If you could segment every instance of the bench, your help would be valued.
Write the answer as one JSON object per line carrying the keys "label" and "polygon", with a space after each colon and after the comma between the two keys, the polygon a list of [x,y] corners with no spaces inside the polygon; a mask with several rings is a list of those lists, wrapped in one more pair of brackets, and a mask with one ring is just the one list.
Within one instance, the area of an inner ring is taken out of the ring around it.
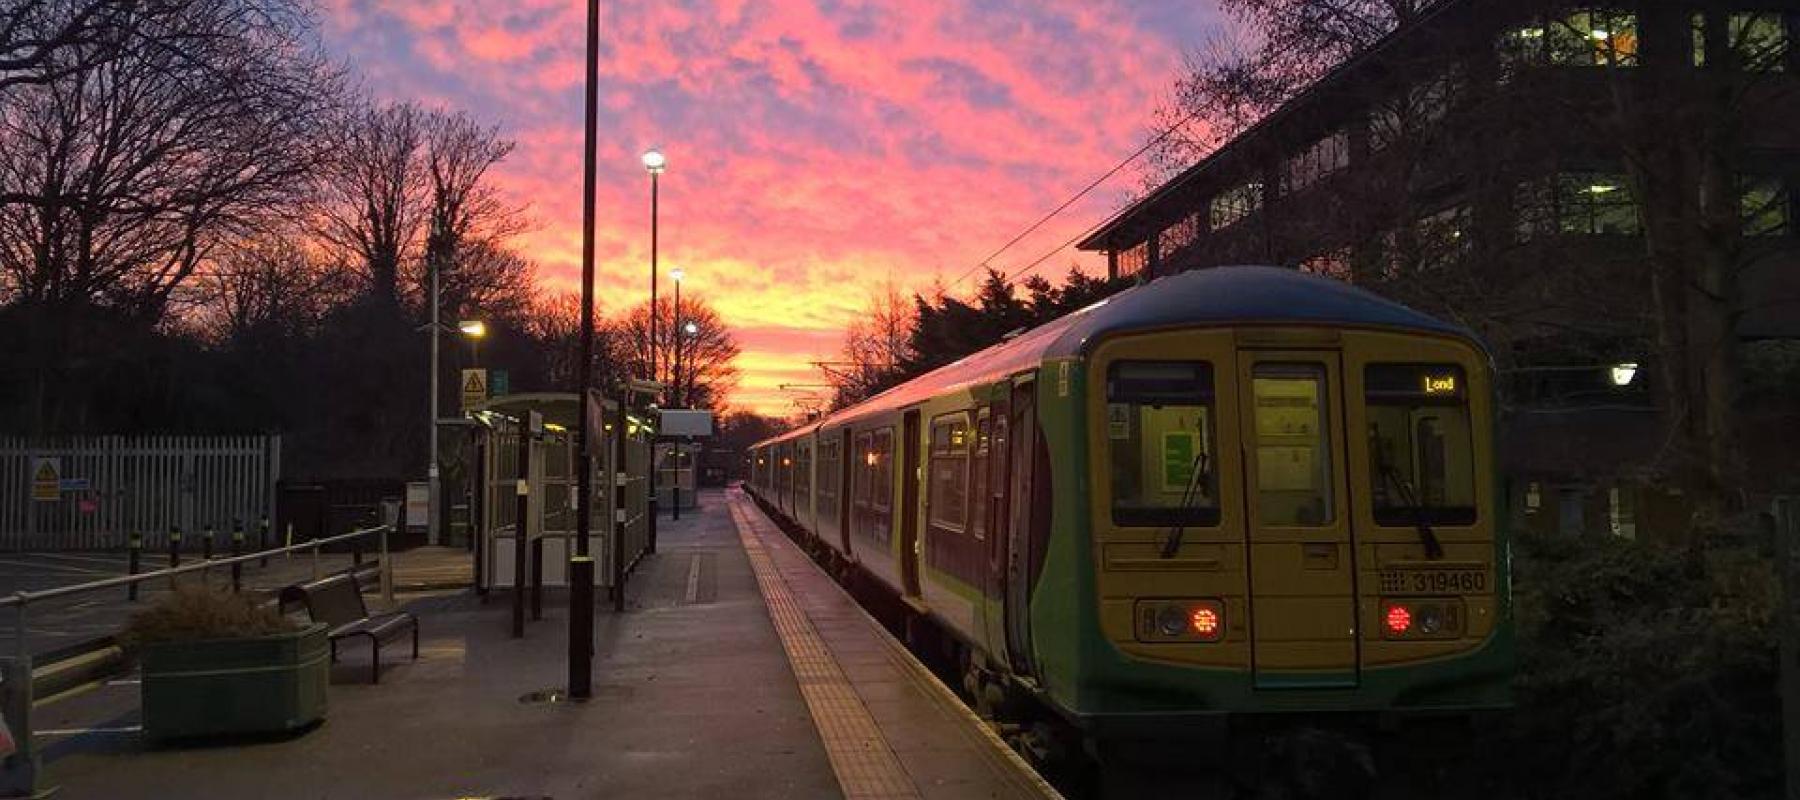
{"label": "bench", "polygon": [[412,641],[412,658],[418,659],[418,626],[416,617],[404,611],[372,617],[367,610],[357,576],[352,573],[341,573],[314,582],[291,587],[283,595],[301,600],[312,620],[330,626],[328,635],[333,663],[337,661],[338,641],[353,637],[368,637],[372,650],[372,682],[379,683],[381,645],[410,632]]}

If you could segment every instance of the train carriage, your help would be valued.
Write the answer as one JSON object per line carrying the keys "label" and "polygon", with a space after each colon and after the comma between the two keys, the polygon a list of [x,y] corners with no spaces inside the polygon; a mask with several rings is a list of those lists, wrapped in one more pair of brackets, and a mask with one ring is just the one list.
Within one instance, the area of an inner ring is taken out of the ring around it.
{"label": "train carriage", "polygon": [[1117,739],[1178,735],[1202,718],[1295,711],[1459,711],[1504,705],[1511,666],[1507,546],[1495,482],[1493,376],[1486,350],[1467,332],[1345,284],[1276,267],[1230,267],[1183,273],[1136,288],[963,359],[820,421],[754,446],[751,492],[811,538],[945,631],[962,651],[971,689],[1033,699],[1090,736]]}

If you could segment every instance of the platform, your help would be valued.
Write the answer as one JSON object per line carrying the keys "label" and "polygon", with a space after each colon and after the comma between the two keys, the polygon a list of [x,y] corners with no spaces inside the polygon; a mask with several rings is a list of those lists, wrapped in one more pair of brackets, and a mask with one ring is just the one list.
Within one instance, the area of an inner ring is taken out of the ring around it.
{"label": "platform", "polygon": [[662,520],[659,549],[632,578],[624,614],[604,606],[597,623],[594,699],[582,704],[521,702],[535,691],[564,686],[568,609],[554,606],[519,639],[509,638],[506,597],[479,598],[467,591],[415,594],[403,604],[421,616],[424,657],[385,669],[380,685],[369,685],[365,651],[355,647],[334,673],[327,722],[300,737],[250,743],[237,741],[176,748],[147,748],[138,737],[137,685],[128,680],[38,713],[49,783],[62,787],[59,797],[324,798],[589,797],[878,798],[1027,798],[1053,795],[945,689],[804,557],[745,497],[712,492],[679,522]]}

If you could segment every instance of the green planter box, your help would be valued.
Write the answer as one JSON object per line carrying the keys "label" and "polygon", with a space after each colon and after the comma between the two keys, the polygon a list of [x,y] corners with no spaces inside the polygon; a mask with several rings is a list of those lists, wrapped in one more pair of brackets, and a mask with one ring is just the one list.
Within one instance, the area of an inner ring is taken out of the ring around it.
{"label": "green planter box", "polygon": [[326,625],[316,624],[299,631],[265,637],[154,644],[146,646],[142,655],[142,703],[145,737],[154,741],[193,737],[280,733],[300,729],[324,718],[330,670]]}

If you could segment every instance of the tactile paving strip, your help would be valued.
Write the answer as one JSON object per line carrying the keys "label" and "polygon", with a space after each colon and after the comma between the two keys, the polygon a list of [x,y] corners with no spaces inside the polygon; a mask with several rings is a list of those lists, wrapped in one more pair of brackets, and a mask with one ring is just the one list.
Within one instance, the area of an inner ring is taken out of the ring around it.
{"label": "tactile paving strip", "polygon": [[845,675],[796,601],[751,526],[760,523],[746,512],[741,502],[732,502],[731,513],[769,612],[845,797],[852,800],[898,798],[917,798],[921,795]]}

